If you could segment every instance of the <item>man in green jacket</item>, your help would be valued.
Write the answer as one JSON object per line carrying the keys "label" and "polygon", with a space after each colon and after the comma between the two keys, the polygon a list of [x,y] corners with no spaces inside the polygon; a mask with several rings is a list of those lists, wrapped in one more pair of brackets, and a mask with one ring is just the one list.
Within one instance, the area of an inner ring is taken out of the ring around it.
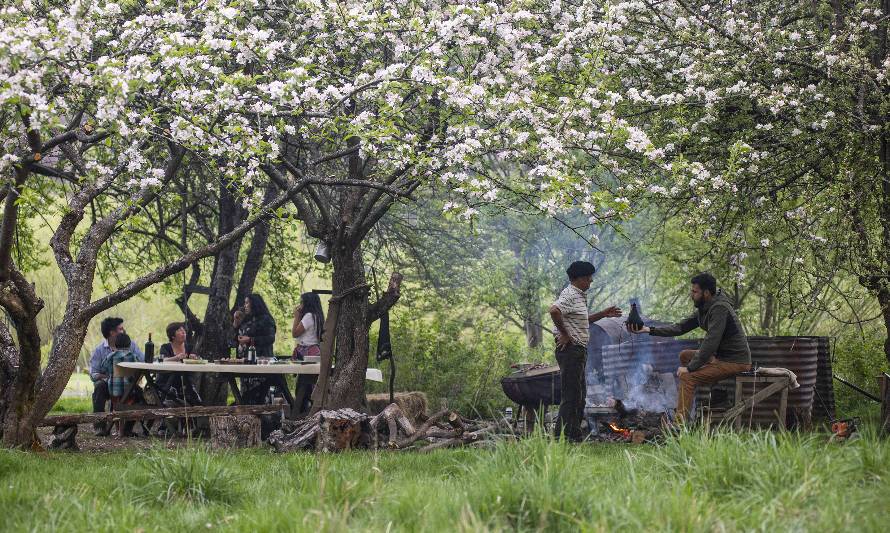
{"label": "man in green jacket", "polygon": [[729,298],[716,288],[716,278],[708,273],[700,273],[691,279],[690,295],[696,310],[695,314],[676,324],[664,327],[643,327],[639,329],[627,326],[632,333],[647,333],[654,336],[674,337],[685,334],[699,327],[707,332],[698,350],[685,350],[680,353],[681,365],[677,372],[680,381],[678,398],[677,415],[678,422],[684,420],[692,407],[696,387],[700,384],[711,384],[751,369],[751,356],[746,334]]}

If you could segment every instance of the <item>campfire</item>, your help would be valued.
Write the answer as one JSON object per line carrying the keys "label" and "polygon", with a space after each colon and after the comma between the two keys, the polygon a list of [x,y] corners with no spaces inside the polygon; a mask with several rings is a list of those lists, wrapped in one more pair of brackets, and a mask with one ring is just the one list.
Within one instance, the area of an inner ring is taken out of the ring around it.
{"label": "campfire", "polygon": [[632,437],[633,432],[629,429],[620,427],[614,423],[610,422],[607,425],[613,432],[619,435],[625,439],[625,440],[630,441]]}

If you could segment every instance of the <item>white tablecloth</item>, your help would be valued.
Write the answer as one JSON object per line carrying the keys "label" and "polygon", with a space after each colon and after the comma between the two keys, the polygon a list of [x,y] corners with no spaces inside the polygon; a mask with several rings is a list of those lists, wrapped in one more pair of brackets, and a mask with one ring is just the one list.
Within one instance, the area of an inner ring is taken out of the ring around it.
{"label": "white tablecloth", "polygon": [[[208,363],[202,364],[187,364],[179,362],[165,363],[156,363],[124,362],[117,365],[120,369],[178,372],[219,373],[246,374],[320,374],[320,363],[298,363],[259,365],[229,364]],[[369,367],[366,371],[366,379],[372,381],[383,382],[382,370]]]}

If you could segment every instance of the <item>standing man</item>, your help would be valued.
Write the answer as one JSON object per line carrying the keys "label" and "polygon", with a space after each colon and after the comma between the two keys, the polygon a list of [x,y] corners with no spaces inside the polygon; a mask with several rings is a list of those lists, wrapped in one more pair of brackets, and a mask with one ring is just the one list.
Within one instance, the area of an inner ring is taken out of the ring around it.
{"label": "standing man", "polygon": [[707,332],[698,350],[682,350],[679,356],[681,365],[677,372],[680,381],[676,417],[681,422],[686,419],[692,406],[696,387],[700,384],[711,384],[751,369],[751,355],[745,331],[729,298],[717,289],[716,279],[710,273],[700,273],[691,279],[690,296],[696,309],[696,313],[679,323],[664,327],[643,327],[639,329],[627,328],[633,333],[648,333],[654,336],[674,337],[687,333],[698,327]]}
{"label": "standing man", "polygon": [[[118,334],[125,333],[122,318],[114,317],[108,317],[102,320],[100,327],[104,339],[102,343],[93,350],[90,360],[90,376],[94,384],[94,391],[92,396],[93,408],[93,413],[104,412],[106,402],[111,398],[108,386],[110,376],[102,372],[102,363],[107,356],[116,350],[115,341]],[[111,428],[102,422],[93,425],[97,436],[107,436]],[[128,348],[139,362],[144,362],[144,355],[133,340]]]}
{"label": "standing man", "polygon": [[549,313],[556,327],[556,358],[560,368],[561,384],[561,402],[557,421],[556,436],[564,434],[572,442],[579,442],[583,440],[580,427],[584,406],[586,349],[589,337],[589,324],[606,317],[622,317],[622,311],[615,306],[589,315],[586,297],[586,292],[590,287],[595,269],[594,265],[585,261],[574,261],[566,271],[570,282],[550,308]]}

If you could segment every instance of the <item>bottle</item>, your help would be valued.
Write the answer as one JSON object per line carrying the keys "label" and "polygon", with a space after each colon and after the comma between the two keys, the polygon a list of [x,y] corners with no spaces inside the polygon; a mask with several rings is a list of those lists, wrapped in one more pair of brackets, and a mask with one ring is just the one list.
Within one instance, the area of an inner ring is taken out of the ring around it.
{"label": "bottle", "polygon": [[257,363],[256,354],[256,349],[255,347],[252,343],[251,346],[248,348],[247,359],[246,363],[249,364],[254,365]]}
{"label": "bottle", "polygon": [[630,326],[632,330],[639,330],[644,327],[644,324],[636,303],[632,303],[630,312],[626,323]]}
{"label": "bottle", "polygon": [[155,346],[153,342],[152,343],[151,333],[148,334],[148,340],[145,344],[144,351],[145,363],[152,363],[154,359],[154,354]]}

